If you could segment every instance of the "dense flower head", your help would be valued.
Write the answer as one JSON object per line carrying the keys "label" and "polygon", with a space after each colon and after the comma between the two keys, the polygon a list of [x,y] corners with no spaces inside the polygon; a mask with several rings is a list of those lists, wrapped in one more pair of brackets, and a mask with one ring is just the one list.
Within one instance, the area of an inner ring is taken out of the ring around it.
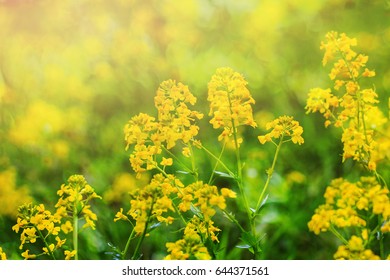
{"label": "dense flower head", "polygon": [[273,139],[283,139],[283,141],[291,141],[295,144],[303,144],[305,139],[301,136],[303,132],[303,128],[298,124],[300,123],[292,118],[294,117],[286,116],[282,116],[266,124],[266,129],[271,131],[264,135],[259,136],[258,138],[261,144],[268,142],[273,142]]}
{"label": "dense flower head", "polygon": [[[381,186],[374,177],[361,177],[358,182],[352,183],[342,178],[334,179],[327,188],[324,196],[325,200],[325,204],[319,206],[316,210],[311,220],[308,224],[309,229],[316,234],[327,231],[333,226],[338,228],[353,227],[366,227],[367,221],[361,217],[365,216],[378,215],[379,219],[383,221],[383,225],[381,231],[384,233],[388,231],[389,220],[390,216],[390,203],[389,192],[387,188]],[[361,214],[366,212],[366,215]]]}
{"label": "dense flower head", "polygon": [[[43,204],[38,205],[34,205],[30,203],[22,205],[18,209],[18,213],[17,222],[12,228],[17,234],[21,229],[20,239],[21,243],[19,249],[23,249],[26,244],[36,243],[38,239],[45,238],[49,236],[55,236],[59,238],[58,235],[60,231],[60,226],[61,220],[59,219],[48,210],[47,210]],[[49,249],[43,246],[41,254],[48,254],[56,249],[60,248],[63,244],[62,242],[58,242],[57,245],[52,245]],[[28,249],[21,255],[27,258],[33,258],[37,255],[30,255]]]}
{"label": "dense flower head", "polygon": [[57,192],[59,196],[59,200],[55,206],[58,209],[56,214],[62,217],[72,217],[75,212],[78,216],[84,218],[85,220],[84,228],[89,227],[95,230],[95,222],[97,218],[96,214],[92,212],[88,204],[91,199],[97,198],[101,199],[101,197],[97,195],[93,188],[90,186],[82,175],[71,175],[68,180],[68,184],[63,184]]}
{"label": "dense flower head", "polygon": [[234,134],[237,134],[237,129],[239,126],[248,125],[256,128],[257,125],[253,118],[252,107],[251,107],[255,102],[246,86],[247,82],[242,75],[230,68],[226,67],[224,68],[218,68],[216,72],[212,77],[208,85],[208,100],[210,103],[210,110],[209,115],[213,117],[210,121],[214,129],[223,128],[223,132],[219,135],[219,140],[226,139]]}
{"label": "dense flower head", "polygon": [[[330,231],[334,232],[338,229],[353,228],[360,236],[352,236],[348,243],[340,246],[334,256],[337,259],[379,259],[369,248],[368,241],[375,239],[373,236],[380,233],[383,234],[390,232],[390,200],[388,187],[380,185],[375,177],[361,177],[358,182],[353,183],[341,178],[333,180],[326,190],[324,197],[326,202],[318,207],[308,224],[309,230],[318,235],[322,232]],[[377,230],[371,231],[369,226],[374,222],[380,225]]]}
{"label": "dense flower head", "polygon": [[191,206],[196,207],[199,211],[199,213],[205,221],[210,221],[216,212],[215,207],[224,210],[226,207],[226,197],[235,198],[236,194],[231,190],[226,188],[222,188],[219,192],[217,187],[212,185],[204,184],[201,180],[191,184],[182,189],[178,194],[178,196],[181,200],[178,206],[178,209],[183,212],[190,210]]}
{"label": "dense flower head", "polygon": [[166,177],[160,173],[152,178],[151,182],[142,188],[139,188],[130,193],[131,197],[130,204],[130,208],[124,215],[122,207],[116,215],[114,221],[122,220],[129,221],[131,217],[135,222],[135,226],[134,229],[137,234],[142,234],[146,229],[148,222],[154,220],[160,222],[165,222],[166,224],[170,224],[175,220],[167,213],[174,210],[172,202],[171,195],[177,192],[177,188],[182,186],[182,183],[172,175]]}
{"label": "dense flower head", "polygon": [[328,120],[332,116],[334,108],[337,108],[339,105],[339,99],[331,93],[331,89],[312,88],[308,95],[307,104],[305,108],[307,109],[307,113],[315,112],[319,112],[324,115],[327,120],[325,124],[327,126],[332,122]]}
{"label": "dense flower head", "polygon": [[161,155],[164,148],[169,150],[176,146],[179,141],[183,144],[183,154],[189,157],[190,151],[188,147],[190,140],[195,140],[194,137],[198,134],[199,128],[196,124],[196,121],[202,118],[203,114],[190,109],[188,105],[195,105],[196,99],[185,84],[175,82],[174,80],[168,80],[161,83],[157,91],[155,98],[155,106],[157,110],[157,119],[147,114],[141,113],[131,118],[125,126],[124,130],[126,145],[126,149],[133,145],[133,150],[130,156],[130,162],[133,169],[139,177],[142,172],[154,169],[159,165],[168,166],[172,164],[171,160],[158,160],[157,156]]}
{"label": "dense flower head", "polygon": [[5,252],[3,250],[1,246],[0,249],[0,260],[7,260],[7,257]]}
{"label": "dense flower head", "polygon": [[[205,228],[205,223],[200,221],[200,219],[195,216],[186,226],[183,238],[175,242],[167,242],[166,246],[169,253],[165,258],[167,260],[185,260],[189,259],[206,260],[210,260],[211,258],[206,246],[202,242],[202,234],[211,228]],[[216,231],[212,227],[211,230]]]}
{"label": "dense flower head", "polygon": [[158,118],[159,128],[157,134],[155,137],[166,144],[167,149],[170,149],[175,146],[177,141],[181,139],[184,143],[188,143],[192,138],[198,134],[199,126],[192,124],[195,120],[203,118],[203,114],[196,111],[193,111],[188,108],[187,104],[193,105],[196,103],[196,99],[189,90],[187,86],[179,82],[179,84],[173,80],[168,80],[161,83],[157,91],[155,98],[155,106],[158,112]]}
{"label": "dense flower head", "polygon": [[365,248],[365,245],[364,238],[356,236],[357,235],[352,235],[347,244],[345,245],[341,245],[339,246],[337,251],[334,255],[335,260],[380,260],[380,257],[375,254],[372,250],[368,249]]}
{"label": "dense flower head", "polygon": [[[384,144],[378,145],[377,140],[377,135],[383,135],[383,132],[386,128],[388,121],[383,115],[377,107],[378,99],[378,95],[374,88],[363,88],[360,81],[364,78],[369,78],[375,76],[375,72],[365,67],[368,60],[368,56],[356,52],[352,49],[358,44],[355,38],[349,38],[345,33],[339,34],[333,31],[326,34],[326,42],[321,42],[321,48],[325,51],[323,59],[324,65],[330,62],[334,62],[333,67],[330,72],[329,77],[334,83],[334,88],[338,94],[333,93],[328,89],[315,88],[310,90],[305,108],[307,113],[318,112],[322,114],[325,118],[325,126],[333,125],[343,129],[342,142],[344,147],[343,160],[351,158],[361,163],[369,169],[374,171],[377,167],[377,163],[385,157],[384,153],[378,152]],[[388,142],[389,136],[385,142]]]}

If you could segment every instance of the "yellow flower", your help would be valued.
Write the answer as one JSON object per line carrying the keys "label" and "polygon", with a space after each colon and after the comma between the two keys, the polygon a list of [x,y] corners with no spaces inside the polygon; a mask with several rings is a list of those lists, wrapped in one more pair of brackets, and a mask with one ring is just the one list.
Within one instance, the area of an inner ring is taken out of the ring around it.
{"label": "yellow flower", "polygon": [[[194,137],[198,134],[199,128],[195,122],[203,117],[201,113],[191,110],[188,105],[195,105],[196,99],[185,85],[172,80],[168,80],[161,83],[157,91],[155,98],[155,105],[158,114],[157,119],[146,114],[142,113],[132,118],[124,128],[126,144],[126,150],[131,146],[135,146],[130,156],[130,162],[133,169],[137,174],[138,179],[143,172],[157,168],[156,156],[162,153],[162,146],[168,149],[174,148],[179,141],[186,146],[191,141],[195,141]],[[169,159],[163,160],[162,165],[171,165]],[[189,156],[189,151],[183,150],[185,156]]]}
{"label": "yellow flower", "polygon": [[66,239],[61,240],[61,238],[57,236],[55,239],[57,241],[56,248],[60,248],[61,247],[65,244],[66,240]]}
{"label": "yellow flower", "polygon": [[210,121],[214,129],[223,128],[223,132],[219,136],[218,140],[226,139],[234,134],[237,135],[239,126],[248,125],[256,128],[257,125],[253,118],[252,108],[251,105],[256,103],[255,102],[246,86],[247,83],[242,75],[229,68],[219,68],[212,77],[208,85],[208,100],[210,103],[210,110],[209,115],[213,117]]}
{"label": "yellow flower", "polygon": [[267,142],[273,142],[272,138],[276,139],[281,138],[286,142],[291,140],[294,144],[298,144],[300,145],[304,143],[304,140],[301,135],[303,132],[303,128],[299,124],[299,122],[295,121],[292,117],[286,116],[282,116],[266,124],[266,129],[272,131],[264,135],[259,136],[258,139],[262,145]]}
{"label": "yellow flower", "polygon": [[312,89],[311,89],[308,95],[307,103],[305,109],[307,110],[306,113],[317,112],[317,111],[324,115],[325,118],[327,119],[331,116],[333,108],[335,108],[339,106],[339,101],[337,97],[332,94],[330,89],[322,90],[324,89],[318,88],[314,88]]}
{"label": "yellow flower", "polygon": [[7,260],[7,257],[5,251],[4,253],[2,247],[0,247],[0,260]]}
{"label": "yellow flower", "polygon": [[61,229],[65,234],[69,234],[68,233],[73,231],[73,226],[71,222],[70,221],[66,221],[65,223],[61,225]]}
{"label": "yellow flower", "polygon": [[34,254],[29,254],[29,250],[27,250],[21,254],[22,258],[23,256],[25,260],[32,259],[36,258],[36,255]]}
{"label": "yellow flower", "polygon": [[227,188],[221,188],[221,192],[222,196],[232,198],[236,198],[237,196],[237,194],[233,191]]}
{"label": "yellow flower", "polygon": [[17,174],[15,168],[10,168],[0,172],[0,202],[1,200],[0,207],[0,215],[8,216],[14,218],[17,213],[17,206],[28,202],[33,201],[26,186],[17,186],[16,181],[17,183]]}
{"label": "yellow flower", "polygon": [[362,251],[364,250],[363,241],[362,239],[354,235],[353,235],[349,241],[348,242],[348,247],[350,251]]}
{"label": "yellow flower", "polygon": [[[164,258],[167,260],[184,260],[192,258],[199,260],[210,260],[211,257],[207,249],[202,242],[200,234],[204,233],[208,230],[215,231],[212,227],[206,228],[204,224],[200,223],[199,219],[193,218],[186,226],[183,238],[175,242],[170,242],[166,244],[167,250],[170,253]],[[198,228],[200,231],[199,233]]]}
{"label": "yellow flower", "polygon": [[114,220],[114,222],[118,221],[119,220],[123,220],[127,221],[129,220],[127,216],[123,214],[123,208],[120,208],[120,211],[116,213]]}
{"label": "yellow flower", "polygon": [[56,248],[54,244],[50,244],[49,247],[50,248],[44,247],[42,248],[43,252],[48,255],[51,253],[49,252],[53,252],[55,248]]}
{"label": "yellow flower", "polygon": [[[69,216],[73,216],[73,213],[78,213],[77,214],[79,218],[85,218],[85,223],[82,228],[90,227],[95,230],[95,223],[93,222],[97,220],[96,214],[92,212],[91,207],[88,203],[92,199],[98,198],[101,199],[101,198],[87,182],[82,175],[73,175],[68,178],[68,184],[63,184],[60,189],[57,193],[60,197],[55,207],[62,213],[66,210],[66,212],[71,213]],[[61,227],[63,232],[69,232],[73,230],[72,226],[65,222]],[[58,232],[61,228],[54,228],[55,231],[51,234],[59,233]]]}
{"label": "yellow flower", "polygon": [[174,163],[173,162],[172,158],[167,158],[163,157],[162,161],[159,163],[163,166],[170,166]]}
{"label": "yellow flower", "polygon": [[326,42],[321,42],[321,49],[325,50],[323,61],[324,65],[331,61],[334,61],[333,67],[330,72],[329,76],[334,82],[334,87],[340,94],[340,96],[334,96],[329,89],[325,90],[317,88],[311,89],[308,95],[307,103],[306,107],[307,113],[319,111],[325,118],[325,126],[327,127],[332,124],[343,129],[342,141],[344,149],[343,157],[343,161],[350,158],[361,163],[370,170],[375,171],[378,163],[384,156],[375,138],[377,131],[383,133],[382,129],[387,120],[375,105],[378,101],[378,95],[373,88],[362,89],[360,83],[361,78],[367,78],[375,76],[375,72],[365,67],[368,60],[368,56],[354,52],[351,48],[357,45],[356,39],[351,39],[343,33],[341,35],[333,31],[326,34]]}
{"label": "yellow flower", "polygon": [[[131,207],[127,214],[136,221],[134,229],[137,234],[144,232],[147,222],[154,219],[168,223],[172,222],[172,218],[166,215],[168,212],[174,210],[171,198],[170,199],[171,194],[176,193],[178,189],[174,186],[182,184],[179,180],[172,175],[167,177],[161,174],[157,174],[152,178],[151,182],[142,188],[137,189],[135,192],[131,194],[132,198],[130,202]],[[124,220],[129,220],[123,213],[123,208],[115,215],[115,220],[123,219]]]}
{"label": "yellow flower", "polygon": [[65,260],[69,260],[75,256],[76,254],[76,250],[68,251],[70,250],[65,250],[64,255],[65,253]]}

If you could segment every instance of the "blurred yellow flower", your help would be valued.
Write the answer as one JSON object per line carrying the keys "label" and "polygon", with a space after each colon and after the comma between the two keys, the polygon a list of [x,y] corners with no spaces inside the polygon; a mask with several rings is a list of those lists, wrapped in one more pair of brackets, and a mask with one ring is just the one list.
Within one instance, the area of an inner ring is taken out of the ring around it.
{"label": "blurred yellow flower", "polygon": [[7,257],[5,251],[4,253],[2,247],[0,247],[0,260],[7,260]]}
{"label": "blurred yellow flower", "polygon": [[4,215],[12,217],[16,216],[18,212],[17,210],[19,205],[33,201],[33,199],[30,195],[28,188],[26,186],[18,187],[16,185],[16,170],[11,167],[3,171],[0,171],[0,202],[1,200],[0,207],[0,215]]}

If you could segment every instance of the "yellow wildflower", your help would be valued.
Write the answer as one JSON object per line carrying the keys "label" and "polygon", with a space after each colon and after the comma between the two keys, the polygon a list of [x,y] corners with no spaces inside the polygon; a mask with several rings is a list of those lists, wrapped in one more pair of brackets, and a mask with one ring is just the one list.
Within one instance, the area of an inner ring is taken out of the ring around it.
{"label": "yellow wildflower", "polygon": [[[130,162],[133,169],[137,174],[137,179],[145,171],[154,169],[159,165],[156,161],[156,156],[162,153],[162,147],[169,149],[175,147],[178,141],[187,146],[190,141],[195,141],[194,137],[198,134],[199,128],[195,122],[203,117],[201,113],[192,110],[187,106],[195,104],[196,99],[185,85],[172,80],[168,80],[161,83],[157,91],[155,98],[155,105],[158,114],[157,119],[146,114],[142,113],[132,118],[124,128],[125,138],[127,144],[126,149],[133,145],[134,147],[130,157]],[[167,159],[160,162],[164,166],[171,165],[172,159]],[[189,150],[183,150],[184,156],[189,156]]]}
{"label": "yellow wildflower", "polygon": [[219,136],[218,140],[226,139],[234,134],[237,135],[239,126],[246,125],[256,127],[257,125],[253,118],[252,108],[251,105],[256,103],[255,102],[246,86],[247,83],[242,75],[229,68],[219,68],[212,77],[208,85],[208,100],[210,103],[210,110],[209,115],[213,117],[210,121],[214,129],[223,128],[223,132]]}
{"label": "yellow wildflower", "polygon": [[304,143],[304,139],[301,135],[303,132],[303,128],[299,124],[299,122],[295,121],[292,117],[286,116],[282,116],[266,124],[266,129],[272,131],[264,135],[259,136],[258,139],[262,145],[267,142],[273,142],[272,138],[276,139],[280,138],[285,140],[282,141],[291,141],[295,144],[297,143],[300,145]]}
{"label": "yellow wildflower", "polygon": [[29,250],[27,250],[21,254],[22,258],[23,256],[25,260],[32,259],[36,258],[36,255],[34,254],[29,254]]}
{"label": "yellow wildflower", "polygon": [[69,260],[75,256],[76,254],[76,250],[68,251],[70,250],[65,250],[64,252],[65,256],[65,260]]}
{"label": "yellow wildflower", "polygon": [[50,244],[49,247],[50,248],[44,247],[42,249],[44,253],[45,254],[50,255],[50,252],[53,252],[55,248],[56,248],[54,244]]}
{"label": "yellow wildflower", "polygon": [[[93,222],[97,220],[96,214],[92,212],[88,203],[91,199],[100,198],[101,200],[101,197],[97,195],[92,187],[90,186],[82,175],[71,175],[68,180],[68,184],[63,184],[60,189],[57,193],[60,196],[56,205],[54,206],[61,212],[64,217],[72,217],[73,213],[77,213],[78,217],[81,217],[85,219],[85,223],[82,228],[90,227],[95,230],[95,223]],[[62,230],[68,232],[73,229],[68,225],[62,226]]]}
{"label": "yellow wildflower", "polygon": [[150,183],[143,187],[138,189],[131,194],[130,207],[125,216],[122,207],[115,217],[113,221],[124,220],[129,220],[128,216],[135,220],[135,225],[134,229],[137,234],[144,232],[147,222],[153,219],[155,219],[161,222],[171,223],[173,220],[170,216],[166,216],[166,213],[174,210],[170,196],[172,194],[177,192],[175,185],[180,184],[177,178],[173,176],[165,177],[161,174],[156,174],[152,179]]}
{"label": "yellow wildflower", "polygon": [[66,221],[65,223],[61,225],[61,229],[65,234],[69,234],[68,233],[73,231],[73,226],[71,222],[70,221]]}
{"label": "yellow wildflower", "polygon": [[199,223],[199,219],[193,218],[186,226],[183,238],[175,242],[167,242],[166,246],[169,253],[165,258],[167,260],[184,260],[189,259],[206,260],[210,260],[211,257],[207,249],[202,242],[200,234],[205,233],[208,229],[204,228],[203,224]]}
{"label": "yellow wildflower", "polygon": [[15,168],[9,168],[3,171],[0,171],[0,202],[1,200],[0,207],[0,215],[8,216],[14,218],[17,214],[17,206],[26,203],[33,201],[26,186],[16,186],[16,180],[17,174]]}
{"label": "yellow wildflower", "polygon": [[[384,153],[379,151],[380,146],[375,138],[376,132],[381,130],[387,122],[375,104],[378,103],[378,95],[373,88],[363,89],[359,83],[361,78],[367,78],[375,76],[375,72],[365,67],[368,60],[368,56],[354,52],[352,49],[357,43],[356,39],[351,39],[343,33],[341,35],[333,31],[326,34],[326,42],[321,42],[321,49],[325,50],[323,61],[324,65],[331,61],[335,61],[329,75],[334,82],[334,88],[341,93],[337,97],[328,89],[325,90],[318,88],[311,89],[308,95],[307,103],[306,107],[307,113],[319,111],[325,118],[325,126],[327,127],[332,124],[343,129],[342,141],[344,149],[343,157],[343,161],[350,158],[361,163],[370,170],[375,171],[377,167],[377,162],[384,158]],[[386,140],[385,143],[390,141]]]}
{"label": "yellow wildflower", "polygon": [[4,253],[2,247],[0,247],[0,260],[7,260],[7,257],[5,251]]}
{"label": "yellow wildflower", "polygon": [[170,166],[174,163],[173,162],[172,158],[167,158],[163,157],[162,162],[161,160],[160,165],[165,166]]}
{"label": "yellow wildflower", "polygon": [[120,208],[120,211],[116,213],[114,220],[114,222],[118,221],[119,220],[129,220],[127,216],[123,214],[123,208]]}

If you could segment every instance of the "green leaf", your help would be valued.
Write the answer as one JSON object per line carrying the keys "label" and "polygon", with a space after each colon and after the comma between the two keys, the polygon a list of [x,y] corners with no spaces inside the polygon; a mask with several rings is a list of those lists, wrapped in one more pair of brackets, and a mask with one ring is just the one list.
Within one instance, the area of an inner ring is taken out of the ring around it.
{"label": "green leaf", "polygon": [[181,170],[177,170],[176,173],[184,174],[187,175],[191,173],[186,171]]}
{"label": "green leaf", "polygon": [[247,244],[243,244],[245,245],[239,245],[235,246],[236,248],[245,249],[251,248],[251,245]]}
{"label": "green leaf", "polygon": [[234,179],[234,176],[231,175],[227,173],[219,171],[214,171],[214,173],[221,177],[225,178],[229,178]]}

